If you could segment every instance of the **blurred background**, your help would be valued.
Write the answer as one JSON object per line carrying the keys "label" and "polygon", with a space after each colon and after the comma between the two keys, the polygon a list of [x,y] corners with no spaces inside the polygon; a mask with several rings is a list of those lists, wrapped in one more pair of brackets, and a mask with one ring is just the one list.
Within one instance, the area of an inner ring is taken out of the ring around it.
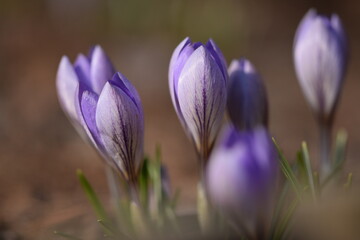
{"label": "blurred background", "polygon": [[251,60],[262,75],[267,88],[270,105],[270,129],[291,160],[304,139],[308,142],[313,160],[316,167],[318,134],[315,122],[303,97],[296,79],[292,59],[292,46],[295,30],[303,15],[312,7],[324,14],[339,13],[348,34],[351,58],[341,100],[338,108],[335,129],[344,128],[348,130],[350,138],[346,171],[354,171],[355,179],[359,176],[360,112],[359,107],[360,77],[360,1],[345,0],[339,1],[235,0],[27,0],[0,0],[0,239],[53,239],[52,230],[63,230],[82,236],[91,236],[97,229],[95,219],[75,176],[76,169],[82,169],[104,201],[108,203],[109,197],[103,163],[94,150],[79,137],[59,107],[55,87],[55,78],[61,55],[67,55],[73,60],[79,52],[86,52],[94,44],[101,44],[119,71],[126,75],[139,91],[145,110],[145,153],[154,155],[156,145],[161,144],[163,160],[169,169],[173,187],[181,189],[179,210],[190,211],[195,208],[195,194],[198,177],[197,162],[193,148],[184,133],[174,111],[168,90],[167,70],[172,50],[188,35],[195,41],[205,41],[211,36],[223,51],[227,61],[244,56]]}

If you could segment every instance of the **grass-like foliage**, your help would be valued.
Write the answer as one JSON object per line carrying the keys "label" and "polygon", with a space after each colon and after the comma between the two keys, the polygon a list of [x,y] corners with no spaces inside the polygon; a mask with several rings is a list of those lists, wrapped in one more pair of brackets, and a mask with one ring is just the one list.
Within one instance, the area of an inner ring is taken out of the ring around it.
{"label": "grass-like foliage", "polygon": [[[202,238],[206,239],[221,235],[225,239],[251,239],[246,232],[239,230],[233,223],[229,222],[214,209],[208,201],[203,187],[199,183],[198,192],[198,212],[190,216],[181,216],[176,213],[176,208],[179,191],[172,195],[166,171],[161,162],[161,153],[159,147],[154,158],[145,158],[139,173],[136,189],[131,189],[126,184],[120,182],[116,184],[124,186],[115,198],[115,205],[112,214],[108,214],[93,188],[81,170],[77,170],[77,176],[86,196],[94,211],[104,239],[167,239]],[[320,201],[323,190],[330,184],[338,181],[338,176],[344,164],[347,141],[347,133],[341,130],[337,135],[334,150],[332,154],[332,165],[331,170],[326,176],[322,176],[312,168],[307,144],[303,142],[296,156],[296,160],[292,163],[285,157],[277,141],[273,137],[273,141],[278,153],[279,165],[283,174],[281,181],[280,188],[272,214],[269,232],[267,239],[286,239],[291,232],[292,218],[298,206],[304,202],[312,202],[316,204]],[[83,238],[66,233],[55,231],[56,235],[63,238],[79,240]],[[352,181],[352,173],[349,173],[343,188],[350,189]],[[116,174],[114,179],[120,181]]]}

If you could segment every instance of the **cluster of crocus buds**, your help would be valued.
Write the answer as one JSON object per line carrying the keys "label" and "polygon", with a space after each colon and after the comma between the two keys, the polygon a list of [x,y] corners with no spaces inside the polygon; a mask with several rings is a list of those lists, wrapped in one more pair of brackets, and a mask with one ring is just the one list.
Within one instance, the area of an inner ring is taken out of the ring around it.
{"label": "cluster of crocus buds", "polygon": [[[198,154],[202,174],[201,187],[206,202],[213,206],[234,224],[250,239],[264,237],[256,234],[265,231],[275,191],[279,166],[277,156],[268,129],[268,104],[265,86],[260,75],[250,61],[244,58],[233,60],[228,70],[224,56],[212,39],[205,44],[185,38],[175,49],[170,60],[169,73],[169,85],[171,98],[178,117],[187,135],[193,143]],[[116,72],[108,57],[100,46],[95,46],[88,56],[80,54],[73,65],[65,55],[61,61],[57,76],[57,88],[61,106],[77,130],[91,142],[108,164],[118,171],[128,183],[135,184],[143,156],[144,126],[144,117],[139,95],[130,82],[121,73]],[[317,15],[314,10],[310,10],[302,20],[296,34],[294,44],[294,59],[297,76],[304,93],[320,124],[323,128],[326,136],[331,125],[343,82],[347,61],[347,48],[345,34],[339,18],[335,14],[329,18]],[[170,193],[169,177],[160,163],[158,180],[164,194],[168,197]],[[226,110],[230,120],[216,141]],[[326,165],[328,148],[325,142],[323,164]]]}
{"label": "cluster of crocus buds", "polygon": [[264,232],[273,200],[277,177],[278,167],[276,154],[267,129],[268,123],[268,105],[265,87],[259,74],[251,63],[245,57],[238,60],[233,60],[228,70],[229,78],[227,100],[227,109],[231,123],[223,131],[210,157],[208,166],[206,170],[206,188],[210,199],[214,206],[239,228],[242,233],[252,238],[257,232]]}
{"label": "cluster of crocus buds", "polygon": [[226,63],[220,50],[211,39],[205,44],[198,42],[193,43],[189,38],[185,38],[174,51],[170,61],[169,72],[169,84],[170,92],[173,104],[180,121],[188,135],[194,143],[202,165],[206,162],[212,148],[221,124],[225,110],[226,104],[227,78],[228,79]]}
{"label": "cluster of crocus buds", "polygon": [[128,80],[120,73],[115,71],[108,57],[100,46],[95,46],[88,56],[80,54],[73,65],[65,55],[60,62],[57,77],[57,87],[60,104],[69,117],[71,121],[92,143],[109,165],[113,167],[119,171],[127,181],[135,181],[139,166],[142,160],[143,150],[144,121],[142,107],[138,93]]}
{"label": "cluster of crocus buds", "polygon": [[[268,206],[261,201],[270,200],[276,179],[277,163],[270,139],[266,129],[268,120],[268,107],[265,87],[260,76],[250,62],[243,58],[239,60],[234,60],[227,71],[225,61],[220,51],[213,41],[209,40],[205,46],[201,43],[192,43],[188,37],[175,49],[171,59],[169,73],[169,84],[172,100],[179,119],[189,136],[194,142],[202,163],[205,188],[210,201],[234,221],[238,221],[252,218],[251,223],[246,222],[247,226],[255,224],[264,219]],[[215,139],[225,112],[226,106],[232,123],[228,127],[213,150],[212,149]],[[203,206],[209,204],[199,203]],[[202,223],[205,227],[208,223]]]}

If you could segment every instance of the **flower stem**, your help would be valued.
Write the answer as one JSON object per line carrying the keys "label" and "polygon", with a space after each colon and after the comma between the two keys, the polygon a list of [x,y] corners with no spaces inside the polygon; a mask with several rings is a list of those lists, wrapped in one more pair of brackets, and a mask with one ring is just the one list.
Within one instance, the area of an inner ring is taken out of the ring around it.
{"label": "flower stem", "polygon": [[108,165],[105,166],[107,180],[110,192],[114,206],[118,206],[118,205],[120,201],[120,194],[121,196],[119,185],[120,183],[115,171]]}
{"label": "flower stem", "polygon": [[107,180],[112,202],[113,207],[116,209],[116,215],[115,213],[116,218],[116,222],[118,226],[122,226],[122,216],[120,205],[121,191],[120,184],[120,179],[117,174],[111,166],[106,164],[105,168]]}
{"label": "flower stem", "polygon": [[129,188],[130,199],[139,206],[140,206],[140,199],[138,189],[137,182],[133,180],[131,180],[128,182]]}
{"label": "flower stem", "polygon": [[328,122],[322,122],[324,123],[320,123],[319,127],[320,133],[320,149],[321,169],[321,178],[324,179],[328,175],[331,170],[330,152],[331,138],[331,124]]}

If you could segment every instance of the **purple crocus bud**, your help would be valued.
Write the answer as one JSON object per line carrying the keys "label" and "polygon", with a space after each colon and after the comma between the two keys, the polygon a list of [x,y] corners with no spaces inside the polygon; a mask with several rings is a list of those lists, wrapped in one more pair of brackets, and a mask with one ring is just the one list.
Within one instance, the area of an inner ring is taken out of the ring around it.
{"label": "purple crocus bud", "polygon": [[67,56],[62,57],[58,70],[56,81],[56,86],[60,104],[64,111],[70,118],[73,121],[79,122],[78,113],[78,92],[80,82],[85,87],[98,95],[107,81],[111,79],[115,72],[114,68],[102,48],[98,45],[92,49],[88,57],[82,54],[79,54],[74,64],[71,63]]}
{"label": "purple crocus bud", "polygon": [[294,42],[294,60],[297,76],[304,93],[311,107],[318,117],[321,122],[331,120],[343,84],[344,76],[347,64],[347,42],[343,27],[338,16],[334,14],[329,18],[317,14],[315,10],[311,9],[305,16],[301,22],[297,30]]}
{"label": "purple crocus bud", "polygon": [[239,59],[241,60],[233,60],[228,70],[229,74],[229,81],[227,101],[227,108],[230,119],[236,128],[240,130],[252,129],[257,126],[267,126],[268,122],[268,105],[265,87],[261,78],[251,63],[251,62],[244,58]]}
{"label": "purple crocus bud", "polygon": [[247,228],[247,232],[255,232],[255,226],[263,224],[267,217],[274,193],[278,168],[276,154],[269,135],[266,129],[262,127],[253,129],[250,131],[239,132],[232,126],[225,129],[213,151],[209,160],[206,173],[206,186],[210,200],[223,214],[236,224],[241,224]]}
{"label": "purple crocus bud", "polygon": [[220,50],[211,39],[205,44],[198,42],[193,43],[189,38],[185,38],[174,51],[171,59],[169,69],[169,84],[172,101],[178,116],[189,137],[193,140],[202,162],[206,160],[212,147],[224,114],[226,102],[226,87],[227,77],[226,63]]}
{"label": "purple crocus bud", "polygon": [[115,73],[114,68],[106,54],[100,46],[95,46],[90,52],[89,57],[79,54],[73,66],[70,62],[67,57],[63,57],[60,64],[57,77],[57,87],[60,104],[71,120],[76,127],[80,127],[81,131],[99,152],[108,164],[120,171],[127,181],[134,181],[142,158],[144,126],[143,112],[139,96],[136,90],[126,78],[120,73]]}

